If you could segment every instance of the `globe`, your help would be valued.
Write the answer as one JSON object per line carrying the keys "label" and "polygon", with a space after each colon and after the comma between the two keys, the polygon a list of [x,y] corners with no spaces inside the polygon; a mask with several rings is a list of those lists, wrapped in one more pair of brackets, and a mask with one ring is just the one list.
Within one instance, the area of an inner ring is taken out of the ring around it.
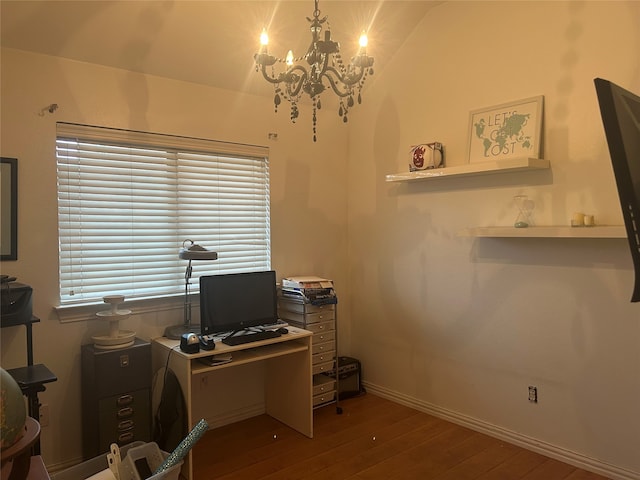
{"label": "globe", "polygon": [[26,411],[25,402],[20,387],[10,374],[4,369],[0,368],[0,427],[1,433],[0,438],[1,448],[4,449],[9,447],[16,443],[24,434],[24,427],[26,419]]}

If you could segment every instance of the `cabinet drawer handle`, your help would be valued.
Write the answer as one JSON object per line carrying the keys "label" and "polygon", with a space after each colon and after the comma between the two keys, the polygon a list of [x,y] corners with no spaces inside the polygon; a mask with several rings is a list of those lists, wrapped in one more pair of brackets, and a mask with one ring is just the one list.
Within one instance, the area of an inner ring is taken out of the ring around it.
{"label": "cabinet drawer handle", "polygon": [[128,433],[124,433],[118,436],[118,442],[121,443],[126,443],[130,442],[134,439],[134,435],[133,432],[126,432]]}
{"label": "cabinet drawer handle", "polygon": [[118,423],[118,430],[127,430],[132,428],[134,424],[133,420],[123,420]]}
{"label": "cabinet drawer handle", "polygon": [[129,394],[124,394],[126,395],[121,395],[117,400],[117,404],[118,406],[122,406],[130,404],[133,400],[133,396]]}
{"label": "cabinet drawer handle", "polygon": [[117,417],[119,418],[123,418],[131,416],[133,413],[133,408],[129,407],[124,407],[126,408],[122,408],[117,411]]}

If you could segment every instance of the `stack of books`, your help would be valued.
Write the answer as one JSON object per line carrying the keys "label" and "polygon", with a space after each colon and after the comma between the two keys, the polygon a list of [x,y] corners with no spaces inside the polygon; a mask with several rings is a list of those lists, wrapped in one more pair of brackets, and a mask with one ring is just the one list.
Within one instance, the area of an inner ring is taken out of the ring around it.
{"label": "stack of books", "polygon": [[309,303],[314,305],[331,304],[337,303],[337,298],[333,286],[334,281],[314,276],[300,276],[294,277],[283,278],[280,291],[282,297],[299,301],[302,303]]}

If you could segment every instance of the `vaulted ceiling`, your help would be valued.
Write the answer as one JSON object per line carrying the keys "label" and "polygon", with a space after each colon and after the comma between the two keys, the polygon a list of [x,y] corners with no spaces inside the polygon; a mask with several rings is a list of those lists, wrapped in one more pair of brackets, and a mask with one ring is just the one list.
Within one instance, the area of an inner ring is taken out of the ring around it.
{"label": "vaulted ceiling", "polygon": [[[310,40],[307,18],[312,16],[314,8],[313,0],[271,1],[114,0],[110,1],[0,0],[1,46],[51,55],[222,88],[270,96],[273,91],[255,71],[253,56],[259,45],[259,34],[265,26],[270,34],[269,52],[284,57],[290,47],[297,56],[306,51]],[[356,53],[358,38],[362,30],[369,30],[369,52],[375,59],[375,69],[382,69],[427,12],[442,1],[402,1],[390,0],[368,1],[321,1],[318,6],[322,16],[328,16],[333,40],[339,40],[345,59]]]}

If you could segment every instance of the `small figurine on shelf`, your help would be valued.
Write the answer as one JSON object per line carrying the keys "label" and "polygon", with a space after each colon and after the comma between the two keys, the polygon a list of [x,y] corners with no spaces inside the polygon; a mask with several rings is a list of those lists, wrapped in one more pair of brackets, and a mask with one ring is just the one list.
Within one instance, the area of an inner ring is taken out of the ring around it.
{"label": "small figurine on shelf", "polygon": [[120,320],[126,319],[131,315],[131,310],[119,310],[117,305],[124,301],[124,295],[112,295],[103,297],[103,301],[111,305],[111,310],[97,312],[96,315],[100,319],[109,321],[109,335],[92,336],[96,348],[103,349],[113,349],[129,347],[134,343],[136,331],[120,330],[119,325]]}
{"label": "small figurine on shelf", "polygon": [[442,143],[438,142],[431,142],[412,146],[410,152],[411,160],[409,164],[410,172],[439,168],[444,167],[444,149]]}

